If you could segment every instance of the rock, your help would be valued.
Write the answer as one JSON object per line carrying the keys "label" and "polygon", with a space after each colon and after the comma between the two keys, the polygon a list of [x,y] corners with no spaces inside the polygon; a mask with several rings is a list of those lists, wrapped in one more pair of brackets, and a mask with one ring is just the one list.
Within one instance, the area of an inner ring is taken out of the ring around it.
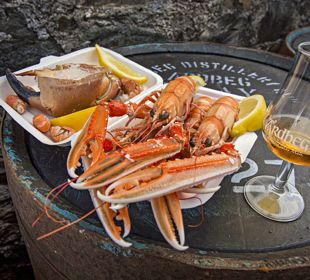
{"label": "rock", "polygon": [[156,42],[191,41],[200,41],[224,43],[240,46],[261,48],[275,51],[279,50],[285,36],[288,32],[298,27],[310,24],[310,10],[306,5],[306,1],[296,0],[271,1],[265,0],[258,1],[250,0],[173,1],[134,1],[86,0],[68,1],[12,0],[0,5],[0,24],[1,28],[0,39],[0,55],[3,60],[0,67],[0,74],[3,75],[5,66],[15,70],[38,63],[40,58],[49,55],[60,55],[98,43],[107,47],[113,47],[134,44]]}
{"label": "rock", "polygon": [[1,265],[0,268],[0,279],[14,279],[18,278],[23,279],[32,279],[33,277],[31,265],[26,251],[24,242],[22,240],[19,230],[13,207],[12,202],[10,198],[7,185],[3,184],[0,187],[0,261]]}

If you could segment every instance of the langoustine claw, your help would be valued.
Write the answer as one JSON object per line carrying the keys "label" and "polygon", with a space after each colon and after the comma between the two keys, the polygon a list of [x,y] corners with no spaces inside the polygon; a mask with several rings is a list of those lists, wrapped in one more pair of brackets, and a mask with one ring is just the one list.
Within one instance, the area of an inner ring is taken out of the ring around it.
{"label": "langoustine claw", "polygon": [[166,241],[173,247],[177,249],[182,251],[188,249],[188,246],[184,246],[185,241],[185,237],[183,219],[182,212],[179,200],[176,193],[173,193],[157,198],[152,199],[151,202],[152,209],[157,225]]}
{"label": "langoustine claw", "polygon": [[115,151],[110,153],[98,160],[95,164],[91,166],[82,174],[78,177],[77,181],[70,184],[73,188],[80,189],[92,189],[107,185],[133,172],[158,161],[171,157],[181,151],[183,146],[178,139],[171,137],[170,138],[154,139],[128,146],[120,151]]}
{"label": "langoustine claw", "polygon": [[[168,161],[162,163],[155,167],[150,167],[138,172],[140,172],[140,176],[137,178],[134,173],[120,179],[108,187],[104,193],[98,190],[98,197],[102,200],[110,203],[119,204],[126,204],[148,200],[166,195],[178,191],[189,188],[218,176],[225,176],[234,172],[239,169],[241,163],[239,154],[235,153],[232,155],[225,153],[215,154]],[[134,187],[129,190],[119,191],[116,193],[112,192],[116,188],[120,188],[124,184],[133,184]],[[153,177],[150,176],[149,169],[153,169]]]}
{"label": "langoustine claw", "polygon": [[77,177],[75,172],[76,168],[80,165],[79,161],[82,156],[87,156],[87,150],[91,150],[92,156],[91,154],[92,160],[91,165],[95,164],[99,160],[103,154],[103,142],[105,138],[109,115],[109,111],[107,103],[101,102],[97,107],[91,116],[85,124],[81,132],[72,147],[69,153],[67,160],[67,169],[70,176],[74,178]]}
{"label": "langoustine claw", "polygon": [[[188,248],[184,243],[184,228],[180,204],[176,194],[177,191],[192,189],[192,187],[209,180],[217,180],[217,178],[230,174],[238,170],[240,166],[240,156],[234,149],[232,152],[226,151],[228,153],[215,154],[189,158],[172,160],[164,162],[152,167],[148,167],[130,174],[120,179],[113,183],[106,189],[97,191],[97,197],[101,200],[107,203],[111,203],[117,209],[131,203],[150,200],[155,218],[158,226],[162,234],[168,243],[177,250],[184,250]],[[208,189],[201,189],[201,193],[208,192]],[[233,147],[228,147],[226,148],[233,149]]]}
{"label": "langoustine claw", "polygon": [[115,219],[123,222],[124,228],[124,232],[123,237],[125,237],[129,234],[131,226],[128,211],[126,207],[119,210],[119,213],[117,214],[109,207],[112,206],[108,203],[101,203],[103,202],[97,198],[96,190],[89,190],[91,198],[94,204],[98,216],[107,233],[115,243],[123,247],[128,247],[132,244],[123,239],[121,235],[121,228],[115,224]]}

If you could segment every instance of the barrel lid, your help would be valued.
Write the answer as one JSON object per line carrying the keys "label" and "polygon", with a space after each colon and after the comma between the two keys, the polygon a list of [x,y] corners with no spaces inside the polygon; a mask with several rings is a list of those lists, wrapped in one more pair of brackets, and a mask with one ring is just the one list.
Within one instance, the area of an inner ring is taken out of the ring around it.
{"label": "barrel lid", "polygon": [[[222,183],[222,187],[203,208],[199,207],[183,211],[187,245],[194,249],[227,252],[268,252],[306,246],[310,245],[310,212],[308,208],[310,204],[310,192],[307,169],[297,165],[291,178],[304,197],[306,208],[302,217],[297,221],[290,223],[279,223],[265,219],[253,211],[245,202],[242,191],[246,181],[256,175],[275,174],[281,162],[268,149],[259,131],[259,137],[247,160],[239,172],[231,176],[226,177]],[[151,69],[161,75],[166,82],[180,75],[191,74],[200,74],[207,82],[209,87],[245,96],[257,93],[263,94],[268,102],[277,94],[291,64],[292,60],[273,54],[260,51],[214,44],[200,43],[171,43],[167,44],[148,44],[125,47],[116,50],[138,63]],[[43,180],[51,188],[63,183],[68,177],[66,170],[66,158],[70,148],[46,146],[25,132],[26,147],[32,163]],[[164,241],[157,227],[148,201],[130,205],[129,209],[132,222],[132,233],[148,240]],[[64,216],[71,211],[75,213],[88,211],[93,208],[88,192],[67,188],[62,194],[66,202],[57,204],[57,211]],[[93,227],[100,228],[99,220],[94,215],[90,222],[89,230]],[[204,221],[201,226],[193,227],[187,226],[201,223],[201,210],[204,215]],[[42,194],[47,192],[36,189],[35,195],[39,192],[38,198],[42,200]]]}

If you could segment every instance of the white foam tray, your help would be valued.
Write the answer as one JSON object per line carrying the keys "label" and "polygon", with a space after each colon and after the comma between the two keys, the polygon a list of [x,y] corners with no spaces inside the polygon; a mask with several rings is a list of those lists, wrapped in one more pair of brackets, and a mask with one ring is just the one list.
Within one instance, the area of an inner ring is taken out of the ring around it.
{"label": "white foam tray", "polygon": [[[182,209],[193,208],[205,203],[214,195],[214,193],[220,189],[220,184],[224,177],[224,176],[210,180],[204,184],[209,189],[209,193],[203,194],[191,194],[184,192],[180,193],[180,195],[183,199],[180,200]],[[241,164],[245,161],[257,138],[257,134],[253,132],[249,132],[233,139],[235,147],[239,152],[241,157]],[[205,95],[215,100],[221,97],[226,96],[230,96],[234,98],[239,101],[243,99],[244,97],[223,92],[204,87],[200,87],[197,92],[195,98]],[[125,116],[120,118],[116,122],[111,122],[111,117],[108,125],[108,131],[116,128],[125,126],[125,125],[129,117]],[[141,94],[137,97],[135,101],[138,102],[146,96],[150,94],[150,92],[146,92]],[[131,126],[141,122],[141,120],[137,119],[131,122]],[[153,90],[159,90],[164,88],[167,84],[158,86]],[[72,146],[77,138],[77,137],[72,141]],[[87,164],[84,162],[84,168],[87,168]],[[109,135],[106,136],[109,137]]]}
{"label": "white foam tray", "polygon": [[[27,111],[22,116],[18,113],[5,102],[6,97],[14,93],[7,81],[5,75],[0,78],[0,104],[13,119],[26,130],[41,142],[48,145],[68,145],[70,142],[73,136],[61,142],[55,142],[38,130],[32,125],[32,119],[37,114],[41,112],[37,109],[28,107]],[[95,65],[99,65],[96,51],[94,47],[91,47],[82,49],[60,57],[54,56],[49,56],[41,59],[39,64],[17,71],[16,74],[27,70],[38,69],[55,66],[56,64],[75,63],[83,63]],[[137,72],[148,77],[148,81],[144,84],[143,83],[144,91],[140,94],[146,94],[150,92],[155,88],[163,84],[162,78],[157,74],[142,66],[115,52],[105,48],[103,50],[127,65]],[[38,90],[36,80],[32,77],[19,77],[18,79],[26,85]],[[111,123],[118,120],[116,119],[110,121]],[[134,101],[138,96],[137,96],[130,101]]]}

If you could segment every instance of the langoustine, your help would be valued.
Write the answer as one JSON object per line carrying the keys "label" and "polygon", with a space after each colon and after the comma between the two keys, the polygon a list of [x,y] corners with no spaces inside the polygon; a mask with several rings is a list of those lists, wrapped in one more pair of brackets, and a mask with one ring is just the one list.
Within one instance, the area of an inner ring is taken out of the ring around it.
{"label": "langoustine", "polygon": [[226,140],[230,137],[230,133],[234,123],[237,119],[239,111],[239,105],[237,101],[233,98],[229,96],[225,96],[215,101],[207,112],[205,118],[201,122],[197,130],[197,133],[191,141],[194,143],[194,147],[193,151],[195,155],[199,155],[206,154],[224,144]]}

